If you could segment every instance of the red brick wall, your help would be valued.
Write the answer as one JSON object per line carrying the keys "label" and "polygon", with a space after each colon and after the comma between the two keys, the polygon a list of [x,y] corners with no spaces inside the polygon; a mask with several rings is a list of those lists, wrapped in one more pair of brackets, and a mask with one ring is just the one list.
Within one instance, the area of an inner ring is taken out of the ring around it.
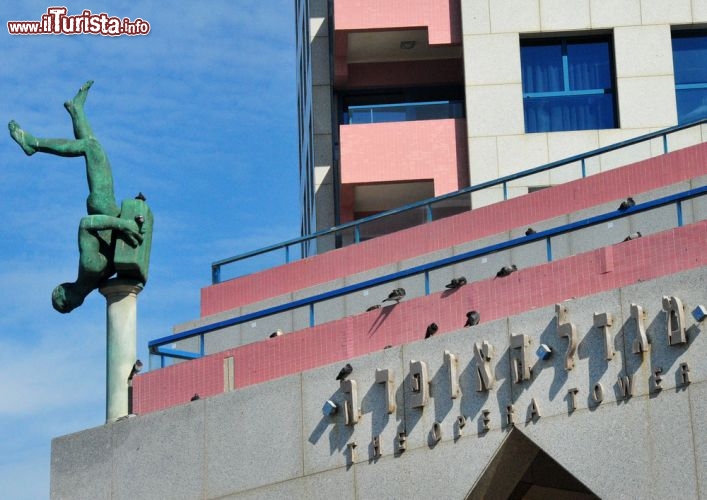
{"label": "red brick wall", "polygon": [[204,288],[201,292],[201,315],[206,316],[374,268],[494,234],[593,206],[707,174],[707,144],[702,144],[628,166],[575,181],[437,221],[433,224],[420,226],[288,264]]}
{"label": "red brick wall", "polygon": [[472,309],[480,311],[483,323],[560,302],[568,298],[585,296],[707,265],[707,220],[693,224],[519,271],[501,280],[489,279],[471,283],[450,295],[439,293],[402,302],[387,311],[386,321],[379,323],[380,310],[349,317],[296,332],[280,337],[246,345],[138,376],[134,379],[135,409],[136,413],[146,413],[187,402],[196,391],[203,397],[223,392],[223,358],[234,356],[236,387],[243,387],[380,350],[387,345],[399,345],[421,339],[428,324],[434,321],[439,325],[438,335],[463,328],[466,312]]}

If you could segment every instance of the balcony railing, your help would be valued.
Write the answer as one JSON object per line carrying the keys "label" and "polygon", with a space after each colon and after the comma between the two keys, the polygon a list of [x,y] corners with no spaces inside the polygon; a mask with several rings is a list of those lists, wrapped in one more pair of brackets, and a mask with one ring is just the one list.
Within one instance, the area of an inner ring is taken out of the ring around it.
{"label": "balcony railing", "polygon": [[[423,217],[416,218],[418,224],[422,224],[446,217],[462,210],[470,209],[468,195],[474,193],[493,188],[502,188],[503,199],[508,199],[508,186],[513,182],[543,172],[553,171],[562,167],[579,168],[581,177],[588,176],[587,160],[603,154],[655,139],[662,139],[663,154],[670,152],[668,135],[707,123],[707,118],[690,123],[671,127],[617,143],[490,181],[465,188],[461,190],[421,201],[350,222],[308,235],[300,237],[228,258],[212,263],[212,283],[216,284],[222,281],[221,274],[222,267],[238,262],[245,271],[233,277],[291,262],[303,256],[302,248],[306,245],[316,246],[318,242],[325,242],[327,248],[349,244],[355,244],[361,241],[362,228],[375,226],[382,227],[388,221],[394,221],[402,214],[424,213]],[[259,260],[265,267],[253,266],[255,260]],[[414,217],[407,218],[415,221]]]}
{"label": "balcony railing", "polygon": [[[625,210],[615,210],[602,214],[534,233],[434,261],[311,296],[199,327],[150,341],[147,345],[151,355],[160,356],[160,366],[164,367],[167,358],[180,359],[196,359],[205,355],[205,335],[218,330],[301,308],[307,308],[309,312],[309,327],[316,325],[315,304],[416,275],[424,275],[425,296],[430,294],[430,272],[480,257],[541,241],[545,241],[547,262],[553,261],[553,238],[641,213],[647,212],[671,205],[675,207],[675,227],[681,227],[683,223],[683,202],[707,195],[707,186],[703,186],[635,205]],[[198,353],[176,348],[175,343],[194,338],[198,339]]]}
{"label": "balcony railing", "polygon": [[464,118],[464,101],[433,101],[431,102],[423,102],[392,104],[349,106],[348,111],[345,115],[344,122],[350,124],[363,124],[440,119]]}

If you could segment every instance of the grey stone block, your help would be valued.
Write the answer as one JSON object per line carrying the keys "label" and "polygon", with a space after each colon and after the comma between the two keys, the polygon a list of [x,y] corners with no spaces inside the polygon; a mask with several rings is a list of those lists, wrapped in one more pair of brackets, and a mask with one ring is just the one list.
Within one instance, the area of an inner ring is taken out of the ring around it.
{"label": "grey stone block", "polygon": [[687,394],[668,391],[656,398],[643,397],[635,398],[625,405],[603,404],[594,411],[580,410],[570,415],[560,415],[547,419],[541,424],[520,429],[534,442],[593,492],[603,498],[696,498],[697,495]]}
{"label": "grey stone block", "polygon": [[[691,421],[693,432],[694,450],[697,480],[699,488],[698,493],[699,498],[707,498],[707,419],[704,418],[707,413],[707,383],[703,382],[701,383],[692,383],[688,390],[690,403]],[[686,469],[684,473],[690,473]]]}
{"label": "grey stone block", "polygon": [[81,432],[52,439],[50,490],[51,498],[57,500],[68,499],[72,500],[111,499],[112,462],[111,447],[111,426],[103,426],[86,430]]}
{"label": "grey stone block", "polygon": [[203,472],[205,454],[204,441],[204,400],[171,408],[167,410],[110,424],[112,431],[112,450],[111,454],[114,478],[112,482],[111,498],[158,498],[189,499],[198,498],[203,494],[204,482]]}
{"label": "grey stone block", "polygon": [[355,484],[353,471],[348,471],[344,468],[332,470],[266,486],[241,493],[227,496],[223,498],[237,500],[268,500],[277,498],[286,499],[329,500],[333,497],[344,500],[348,499],[353,500],[355,496]]}
{"label": "grey stone block", "polygon": [[301,377],[296,375],[256,385],[204,400],[206,414],[205,437],[207,453],[205,467],[206,497],[211,498],[234,493],[301,476],[303,471],[302,452]]}
{"label": "grey stone block", "polygon": [[406,451],[399,456],[386,456],[375,463],[361,462],[354,466],[357,498],[365,499],[372,498],[465,498],[475,481],[480,475],[506,436],[508,432],[497,430],[488,433],[482,437],[472,436],[460,438],[457,442],[445,441],[430,449],[426,446]]}

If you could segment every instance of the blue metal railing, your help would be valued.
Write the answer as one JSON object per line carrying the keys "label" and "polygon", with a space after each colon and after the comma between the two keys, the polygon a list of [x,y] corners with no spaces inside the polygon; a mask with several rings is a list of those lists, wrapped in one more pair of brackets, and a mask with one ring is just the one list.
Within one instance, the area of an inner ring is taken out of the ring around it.
{"label": "blue metal railing", "polygon": [[[552,261],[552,238],[561,235],[613,220],[648,211],[672,204],[676,204],[676,226],[682,226],[682,202],[707,194],[707,185],[636,205],[624,211],[616,210],[553,228],[441,259],[333,290],[290,302],[199,327],[150,341],[148,345],[150,353],[161,356],[161,366],[164,366],[165,357],[184,359],[197,359],[205,354],[205,335],[211,332],[302,307],[309,307],[310,319],[310,327],[315,325],[314,304],[412,276],[424,274],[425,280],[425,295],[429,294],[429,272],[441,268],[497,252],[540,241],[545,239],[547,251],[547,262]],[[197,353],[165,347],[176,342],[185,340],[199,336],[199,352]]]}
{"label": "blue metal railing", "polygon": [[[345,236],[350,235],[353,244],[361,242],[361,227],[378,221],[383,222],[388,221],[401,214],[410,214],[423,209],[425,216],[420,218],[424,222],[433,221],[436,206],[442,217],[471,208],[468,199],[462,200],[465,195],[486,189],[501,186],[503,193],[503,200],[508,199],[508,186],[511,182],[574,163],[579,162],[581,177],[587,177],[586,161],[590,158],[657,138],[662,138],[663,154],[668,152],[668,135],[683,130],[707,123],[707,118],[697,121],[667,128],[587,152],[513,174],[465,188],[455,192],[427,199],[350,222],[308,235],[299,237],[224,259],[212,263],[212,284],[221,283],[221,268],[227,265],[252,259],[258,256],[284,251],[284,262],[280,260],[279,264],[290,263],[292,256],[291,248],[301,248],[302,244],[327,237],[343,240]],[[444,210],[444,204],[456,201],[458,210]]]}
{"label": "blue metal railing", "polygon": [[349,106],[344,122],[350,124],[362,124],[439,119],[452,118],[462,118],[464,114],[464,101],[431,101],[429,102],[416,102],[392,104]]}

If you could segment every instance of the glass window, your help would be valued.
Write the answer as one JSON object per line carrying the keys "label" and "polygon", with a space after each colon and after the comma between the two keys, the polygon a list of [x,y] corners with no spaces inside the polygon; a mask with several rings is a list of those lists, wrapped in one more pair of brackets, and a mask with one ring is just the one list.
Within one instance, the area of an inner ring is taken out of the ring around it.
{"label": "glass window", "polygon": [[612,128],[616,127],[615,99],[611,40],[607,37],[595,38],[558,38],[538,40],[522,40],[521,45],[521,62],[525,126],[526,133]]}
{"label": "glass window", "polygon": [[675,32],[672,39],[678,120],[680,124],[687,123],[707,117],[707,32]]}

